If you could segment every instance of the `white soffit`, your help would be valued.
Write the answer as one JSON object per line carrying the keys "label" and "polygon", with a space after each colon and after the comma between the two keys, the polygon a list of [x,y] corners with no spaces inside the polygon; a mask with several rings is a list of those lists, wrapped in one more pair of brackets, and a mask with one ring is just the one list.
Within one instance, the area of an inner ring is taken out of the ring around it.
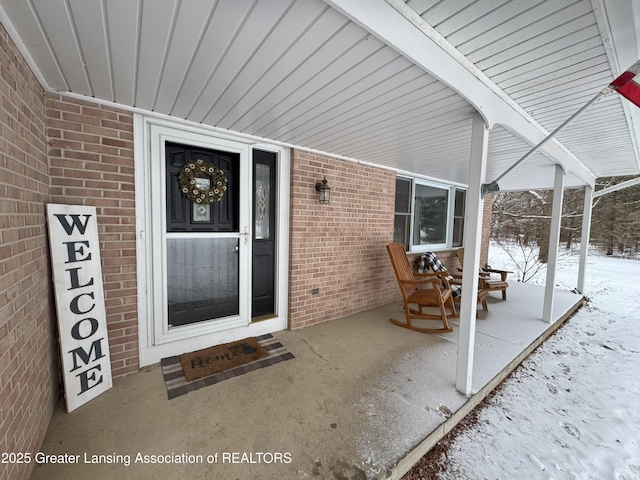
{"label": "white soffit", "polygon": [[[369,1],[365,5],[358,0],[325,0],[337,9],[376,35],[429,73],[458,92],[465,98],[484,116],[489,126],[496,124],[503,124],[531,144],[536,144],[546,136],[546,131],[483,73],[457,50],[412,9],[400,0],[383,0]],[[557,141],[547,143],[541,148],[541,152],[552,158],[554,162],[562,164],[565,170],[574,172],[585,184],[593,185],[595,177],[577,158]],[[413,28],[408,27],[405,20],[409,21]],[[458,5],[462,2],[447,2]]]}
{"label": "white soffit", "polygon": [[[638,58],[638,6],[627,0],[513,0],[453,1],[409,0],[405,3],[410,7],[546,130],[550,132],[577,111],[619,74],[618,59],[623,62],[622,71]],[[591,107],[557,136],[558,140],[597,176],[639,174],[640,170],[637,135],[637,108],[617,95],[611,95]]]}
{"label": "white soffit", "polygon": [[[509,190],[544,189],[552,188],[555,172],[555,166],[547,157],[540,152],[536,152],[508,174],[499,183],[502,191]],[[512,165],[514,161],[522,157],[531,149],[530,145],[498,124],[489,133],[488,156],[491,160],[487,167],[487,179],[495,179]],[[565,187],[583,187],[585,183],[569,171],[565,179]]]}
{"label": "white soffit", "polygon": [[[461,184],[467,184],[472,109],[506,119],[502,133],[499,120],[490,135],[488,175],[498,174],[518,159],[512,156],[545,137],[541,126],[550,129],[569,115],[600,82],[610,80],[611,72],[598,30],[603,22],[595,23],[589,0],[551,0],[409,1],[403,6],[438,29],[449,46],[459,50],[455,60],[384,0],[246,0],[224,1],[198,0],[28,0],[22,1],[0,0],[0,17],[46,89],[153,112],[292,145],[304,147]],[[552,143],[535,155],[501,182],[503,188],[524,185],[534,177],[551,188],[554,178],[543,172],[553,165],[548,156],[569,166],[576,184],[592,183],[594,175],[622,174],[629,171],[629,156],[635,152],[628,136],[628,127],[619,99],[610,96],[559,138],[568,148]],[[579,64],[586,74],[570,97],[553,88],[556,75],[568,76],[564,63]],[[460,63],[461,59],[491,80],[494,90]],[[604,151],[610,152],[605,163],[592,160]],[[609,129],[593,129],[605,117]],[[615,153],[610,147],[611,135],[617,135]],[[507,154],[500,145],[519,145]],[[527,71],[527,62],[537,64],[535,71]],[[548,19],[549,31],[540,28]],[[558,36],[564,25],[567,35]]]}
{"label": "white soffit", "polygon": [[35,68],[47,89],[85,96],[280,142],[326,152],[433,177],[466,185],[468,173],[467,135],[472,109],[462,97],[321,0],[218,1],[202,0],[109,0],[88,2],[83,0],[29,0],[22,2],[0,0],[4,23],[14,30],[14,37]]}

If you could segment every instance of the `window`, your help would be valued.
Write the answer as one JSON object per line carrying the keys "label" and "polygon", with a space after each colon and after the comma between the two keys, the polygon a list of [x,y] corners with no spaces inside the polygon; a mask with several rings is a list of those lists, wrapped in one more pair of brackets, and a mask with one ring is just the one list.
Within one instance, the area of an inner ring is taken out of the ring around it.
{"label": "window", "polygon": [[396,194],[394,228],[394,241],[403,242],[407,251],[415,252],[456,247],[462,246],[466,194],[465,190],[448,185],[416,179],[397,177],[396,182]]}
{"label": "window", "polygon": [[455,247],[462,247],[464,224],[466,195],[466,191],[459,189],[455,189],[455,199],[454,208],[453,223],[452,246]]}
{"label": "window", "polygon": [[394,242],[403,242],[407,251],[409,248],[409,240],[411,221],[411,200],[412,180],[396,177],[396,192],[394,230]]}
{"label": "window", "polygon": [[447,219],[449,196],[449,189],[441,188],[415,183],[412,246],[426,245],[437,246],[446,246],[447,234]]}

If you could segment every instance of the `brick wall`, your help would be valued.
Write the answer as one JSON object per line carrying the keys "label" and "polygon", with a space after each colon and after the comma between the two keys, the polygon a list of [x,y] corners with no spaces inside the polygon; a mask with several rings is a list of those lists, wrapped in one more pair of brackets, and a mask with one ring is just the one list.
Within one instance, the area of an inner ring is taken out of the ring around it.
{"label": "brick wall", "polygon": [[[0,28],[0,452],[33,452],[38,450],[46,432],[58,395],[57,350],[53,328],[55,323],[45,220],[45,205],[49,198],[49,186],[45,124],[45,102],[42,89],[3,28]],[[0,466],[0,480],[27,479],[33,465],[4,464]]]}
{"label": "brick wall", "polygon": [[47,133],[50,143],[51,202],[95,206],[97,210],[107,321],[113,377],[137,371],[139,367],[138,352],[135,207],[133,141],[133,117],[132,113],[93,103],[54,95],[47,95]]}
{"label": "brick wall", "polygon": [[[390,171],[295,150],[292,153],[292,175],[290,241],[290,303],[289,322],[292,329],[314,324],[385,304],[398,299],[400,294],[384,246],[393,240],[393,230],[395,195],[395,174]],[[320,206],[314,185],[325,176],[331,189],[331,204]],[[312,289],[319,289],[317,294],[312,294]]]}
{"label": "brick wall", "polygon": [[[448,271],[455,273],[459,273],[458,269],[460,265],[456,255],[456,249],[452,250],[448,250],[434,251],[437,255],[439,260],[444,264]],[[417,253],[415,254],[409,254],[408,256],[410,262],[413,267],[414,271],[417,271],[420,259],[421,253]]]}

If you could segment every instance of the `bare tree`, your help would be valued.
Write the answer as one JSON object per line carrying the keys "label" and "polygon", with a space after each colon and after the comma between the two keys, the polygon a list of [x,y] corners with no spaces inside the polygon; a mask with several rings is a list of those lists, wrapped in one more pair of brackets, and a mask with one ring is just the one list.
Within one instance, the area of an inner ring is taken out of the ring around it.
{"label": "bare tree", "polygon": [[[591,240],[593,244],[603,248],[607,255],[615,254],[637,256],[640,239],[640,184],[599,197],[594,204]],[[612,177],[598,180],[598,189],[605,188],[625,181],[630,177]]]}
{"label": "bare tree", "polygon": [[[549,230],[553,196],[553,191],[543,190],[539,191],[504,192],[496,194],[493,201],[491,238],[503,247],[517,266],[519,281],[528,281],[537,274],[547,261],[549,249]],[[592,215],[591,243],[602,248],[609,255],[615,254],[637,256],[640,243],[640,185],[631,187],[598,197],[594,203]],[[584,189],[568,189],[564,192],[563,213],[561,228],[561,242],[566,249],[570,249],[574,242],[581,241],[582,217]],[[597,180],[596,191],[626,181],[629,177],[610,177]]]}
{"label": "bare tree", "polygon": [[538,248],[532,243],[526,244],[519,242],[513,242],[497,241],[497,243],[507,254],[515,266],[515,273],[518,281],[523,282],[529,282],[536,277],[539,273],[545,269],[545,264],[540,261],[538,253]]}
{"label": "bare tree", "polygon": [[[495,196],[492,212],[492,238],[503,240],[511,239],[524,245],[532,243],[538,247],[538,262],[547,263],[549,248],[549,232],[553,199],[553,192],[546,190],[541,191],[505,192]],[[563,216],[561,228],[561,241],[569,248],[580,236],[584,190],[568,189],[564,192],[563,211]]]}

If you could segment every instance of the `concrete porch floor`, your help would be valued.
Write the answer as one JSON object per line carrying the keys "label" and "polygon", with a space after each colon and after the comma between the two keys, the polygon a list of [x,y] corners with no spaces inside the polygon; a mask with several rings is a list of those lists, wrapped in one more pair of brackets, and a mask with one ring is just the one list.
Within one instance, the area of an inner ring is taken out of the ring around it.
{"label": "concrete porch floor", "polygon": [[[389,317],[403,318],[402,304],[392,304],[296,331],[284,331],[274,334],[296,358],[168,400],[160,365],[148,367],[135,374],[115,380],[112,389],[72,413],[65,413],[63,400],[59,402],[40,451],[44,454],[76,456],[80,463],[44,463],[35,465],[31,479],[97,479],[332,479],[400,478],[411,466],[474,407],[560,322],[551,325],[541,322],[543,287],[511,282],[507,301],[490,298],[488,315],[481,311],[477,322],[475,348],[474,388],[478,393],[470,398],[456,392],[455,383],[458,324],[453,320],[454,333],[432,336],[393,326]],[[563,321],[581,302],[582,296],[557,289],[553,317]],[[136,463],[137,454],[171,456],[173,460],[185,460],[184,453],[203,463]],[[90,463],[95,455],[109,455],[119,463]]]}

